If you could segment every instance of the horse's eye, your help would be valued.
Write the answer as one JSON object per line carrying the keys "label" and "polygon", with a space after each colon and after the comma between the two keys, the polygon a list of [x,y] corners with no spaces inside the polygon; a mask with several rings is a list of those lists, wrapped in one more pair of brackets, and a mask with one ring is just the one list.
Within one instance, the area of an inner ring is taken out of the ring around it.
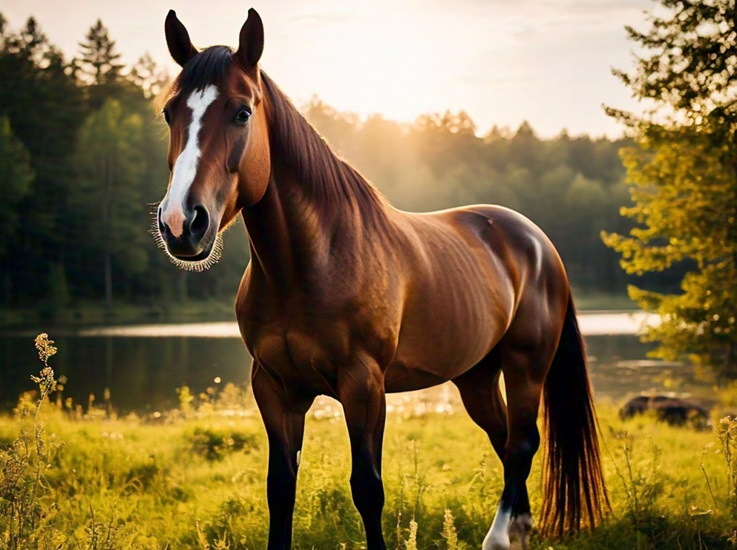
{"label": "horse's eye", "polygon": [[163,108],[162,111],[163,116],[167,125],[170,125],[171,121],[171,119],[169,111],[167,108]]}
{"label": "horse's eye", "polygon": [[235,118],[235,122],[243,125],[248,122],[252,114],[248,108],[242,107],[237,113]]}

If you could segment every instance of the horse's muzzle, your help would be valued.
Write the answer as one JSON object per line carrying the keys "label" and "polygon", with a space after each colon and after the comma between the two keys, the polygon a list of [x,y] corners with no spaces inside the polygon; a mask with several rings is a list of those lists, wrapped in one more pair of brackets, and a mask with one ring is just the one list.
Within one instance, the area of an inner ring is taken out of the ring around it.
{"label": "horse's muzzle", "polygon": [[185,261],[196,261],[207,258],[211,250],[214,239],[208,237],[210,226],[210,217],[206,208],[200,204],[190,209],[171,213],[164,211],[160,207],[158,211],[158,230],[169,253],[176,258]]}

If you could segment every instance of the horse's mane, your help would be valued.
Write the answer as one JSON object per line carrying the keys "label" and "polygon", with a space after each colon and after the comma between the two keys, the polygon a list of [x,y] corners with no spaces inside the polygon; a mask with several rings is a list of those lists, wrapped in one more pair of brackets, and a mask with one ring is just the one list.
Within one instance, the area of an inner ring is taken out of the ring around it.
{"label": "horse's mane", "polygon": [[[291,168],[310,194],[318,199],[317,203],[344,210],[349,204],[357,207],[360,213],[371,217],[381,211],[384,200],[380,193],[355,169],[337,155],[326,141],[309,123],[268,75],[261,69],[260,76],[268,107],[270,144],[272,155]],[[189,61],[167,92],[167,98],[177,94],[187,95],[211,84],[219,85],[225,78],[233,62],[233,50],[226,46],[213,46],[202,51]]]}
{"label": "horse's mane", "polygon": [[260,74],[264,89],[270,103],[271,111],[270,137],[272,152],[279,152],[279,159],[295,169],[299,179],[306,184],[325,201],[355,201],[363,213],[383,204],[383,199],[379,192],[354,168],[338,156],[320,134],[309,123],[268,75],[262,70]]}

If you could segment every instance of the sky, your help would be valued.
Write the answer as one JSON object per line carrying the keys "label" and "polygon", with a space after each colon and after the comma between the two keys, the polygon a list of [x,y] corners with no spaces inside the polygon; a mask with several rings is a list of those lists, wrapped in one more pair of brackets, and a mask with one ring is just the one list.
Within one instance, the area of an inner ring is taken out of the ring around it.
{"label": "sky", "polygon": [[619,136],[623,129],[604,114],[602,105],[636,110],[638,106],[622,83],[611,74],[612,67],[628,70],[633,66],[632,44],[626,40],[625,25],[646,29],[645,12],[654,8],[653,0],[313,0],[0,0],[0,9],[14,31],[20,28],[29,16],[34,15],[48,38],[70,58],[78,53],[78,43],[99,17],[108,28],[125,63],[131,64],[147,52],[174,76],[178,69],[168,54],[162,25],[169,9],[175,9],[197,47],[219,44],[237,46],[239,31],[250,7],[256,8],[264,22],[266,43],[261,65],[298,106],[307,103],[314,95],[339,110],[363,114],[380,113],[390,119],[410,122],[422,113],[465,110],[477,124],[479,135],[496,125],[514,130],[526,119],[541,137],[552,137],[560,133]]}

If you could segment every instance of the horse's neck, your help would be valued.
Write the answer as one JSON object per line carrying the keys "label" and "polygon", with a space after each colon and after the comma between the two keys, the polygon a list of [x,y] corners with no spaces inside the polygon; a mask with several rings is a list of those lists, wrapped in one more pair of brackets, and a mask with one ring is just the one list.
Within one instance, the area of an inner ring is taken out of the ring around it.
{"label": "horse's neck", "polygon": [[268,78],[264,77],[267,90],[271,151],[271,178],[265,197],[256,205],[243,211],[254,256],[254,268],[260,268],[274,285],[282,285],[286,293],[300,283],[309,285],[324,275],[332,259],[333,245],[338,240],[343,259],[350,261],[349,254],[364,254],[371,245],[365,234],[373,228],[385,228],[387,206],[381,197],[363,177],[336,157],[330,148]]}
{"label": "horse's neck", "polygon": [[259,203],[243,210],[243,216],[251,245],[253,269],[261,270],[274,289],[287,293],[303,283],[308,284],[320,275],[320,270],[329,262],[331,244],[336,234],[340,234],[342,242],[349,241],[359,232],[360,219],[351,214],[351,205],[344,205],[345,211],[339,211],[340,202],[330,201],[330,207],[318,202],[316,197],[305,190],[308,184],[300,181],[290,168],[275,163],[272,167],[272,175],[265,195]]}

